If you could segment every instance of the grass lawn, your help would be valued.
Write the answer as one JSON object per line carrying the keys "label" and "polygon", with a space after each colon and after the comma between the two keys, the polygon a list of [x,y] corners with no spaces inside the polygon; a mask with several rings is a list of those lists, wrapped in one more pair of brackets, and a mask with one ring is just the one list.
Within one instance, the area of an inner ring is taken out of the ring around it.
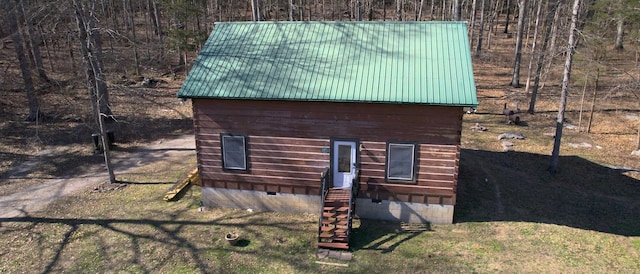
{"label": "grass lawn", "polygon": [[[512,214],[510,209],[503,209],[503,215],[513,217],[500,219],[490,209],[494,203],[487,205],[473,200],[460,204],[454,225],[416,225],[360,220],[356,220],[352,243],[353,259],[347,268],[315,264],[317,215],[257,212],[235,209],[212,209],[198,211],[200,188],[192,187],[178,202],[163,202],[162,198],[171,183],[189,170],[187,165],[181,170],[172,170],[167,164],[159,163],[133,174],[119,175],[126,181],[135,182],[120,190],[102,193],[83,192],[57,201],[45,210],[27,217],[1,221],[0,240],[3,244],[0,254],[0,273],[66,272],[189,273],[315,273],[319,272],[390,273],[449,272],[640,272],[640,231],[629,230],[638,228],[637,221],[601,232],[605,226],[576,227],[581,223],[555,224],[552,214],[547,221],[527,221]],[[223,239],[227,232],[238,232],[242,239],[237,246],[231,246]],[[503,202],[508,206],[509,198]]]}

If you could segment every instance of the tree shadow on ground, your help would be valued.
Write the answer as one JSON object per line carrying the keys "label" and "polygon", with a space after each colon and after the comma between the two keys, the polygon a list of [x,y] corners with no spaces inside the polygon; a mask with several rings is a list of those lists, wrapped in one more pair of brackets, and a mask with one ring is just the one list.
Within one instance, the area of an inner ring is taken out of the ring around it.
{"label": "tree shadow on ground", "polygon": [[496,152],[462,149],[460,159],[460,169],[456,208],[453,221],[458,223],[471,222],[488,222],[505,221],[546,223],[627,236],[640,236],[640,181],[626,175],[625,172],[639,172],[632,170],[607,167],[576,156],[561,156],[560,161],[560,171],[553,175],[546,171],[551,156],[528,153],[514,152]]}
{"label": "tree shadow on ground", "polygon": [[[247,213],[243,211],[230,211],[220,216],[204,220],[184,218],[192,215],[187,208],[170,213],[160,218],[63,218],[30,216],[6,218],[0,218],[0,235],[27,234],[36,239],[37,248],[47,251],[45,256],[41,258],[40,262],[31,266],[42,268],[42,273],[57,272],[65,269],[64,262],[69,259],[67,253],[82,255],[70,250],[73,246],[77,246],[79,241],[88,241],[85,237],[97,239],[94,244],[102,251],[114,248],[102,240],[105,235],[121,235],[113,238],[120,240],[119,251],[132,254],[125,262],[103,262],[86,269],[105,267],[104,263],[115,263],[121,266],[132,265],[144,273],[160,272],[164,269],[173,269],[180,266],[171,265],[171,258],[158,257],[153,260],[147,259],[149,248],[167,250],[161,256],[176,256],[192,269],[202,273],[228,273],[237,271],[237,266],[230,253],[253,256],[262,256],[286,264],[293,261],[299,251],[284,253],[278,252],[274,245],[272,251],[257,251],[251,239],[257,238],[260,245],[269,245],[262,238],[264,229],[276,229],[290,233],[307,233],[304,229],[300,230],[300,220],[293,219],[288,222],[275,221],[265,216],[266,212]],[[239,241],[234,245],[230,245],[224,241],[224,233],[229,230],[242,231]],[[56,227],[56,232],[33,230],[34,227],[49,225]],[[299,271],[311,272],[310,265],[296,264]],[[193,235],[194,229],[208,231],[213,233]],[[204,244],[211,241],[213,236],[213,243]],[[247,222],[236,221],[243,219]],[[215,240],[216,235],[221,238]],[[85,235],[80,238],[78,234]],[[109,261],[108,257],[103,260]]]}
{"label": "tree shadow on ground", "polygon": [[366,219],[360,219],[360,225],[353,228],[350,241],[350,248],[355,251],[360,250],[374,250],[383,253],[392,252],[403,243],[412,239],[420,235],[425,232],[433,231],[429,222],[421,224],[407,224],[396,222],[391,222]]}

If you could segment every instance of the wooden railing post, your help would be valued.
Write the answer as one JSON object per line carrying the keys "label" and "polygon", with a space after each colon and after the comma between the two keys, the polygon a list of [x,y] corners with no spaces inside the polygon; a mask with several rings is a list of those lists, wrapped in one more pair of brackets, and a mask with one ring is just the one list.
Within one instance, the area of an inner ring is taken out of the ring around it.
{"label": "wooden railing post", "polygon": [[327,193],[327,189],[329,188],[328,176],[329,178],[330,168],[328,167],[327,166],[321,174],[321,186],[320,190],[321,202],[319,219],[318,226],[318,241],[320,241],[320,236],[322,227],[322,223],[324,208],[325,198]]}
{"label": "wooden railing post", "polygon": [[348,215],[348,223],[347,236],[350,236],[351,231],[352,227],[352,214],[355,212],[352,212],[354,200],[356,199],[357,194],[359,186],[359,182],[360,170],[359,168],[356,168],[355,173],[355,175],[352,181],[350,197],[349,196]]}

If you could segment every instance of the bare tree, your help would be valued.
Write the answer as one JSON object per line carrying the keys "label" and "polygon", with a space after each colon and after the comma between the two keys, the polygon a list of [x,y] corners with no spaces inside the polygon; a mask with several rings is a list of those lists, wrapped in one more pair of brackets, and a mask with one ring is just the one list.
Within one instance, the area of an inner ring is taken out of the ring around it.
{"label": "bare tree", "polygon": [[625,22],[624,18],[620,16],[620,17],[615,20],[617,20],[616,35],[614,47],[617,50],[623,50],[624,47],[623,44],[624,30]]}
{"label": "bare tree", "polygon": [[30,48],[35,66],[37,70],[40,80],[45,82],[49,82],[49,79],[45,71],[44,66],[42,60],[40,49],[40,40],[38,34],[33,30],[34,26],[32,17],[31,17],[29,8],[30,4],[29,0],[21,0],[20,3],[20,8],[18,11],[22,13],[24,20],[26,35],[25,39],[27,39],[29,48]]}
{"label": "bare tree", "polygon": [[150,19],[154,29],[154,33],[158,36],[159,40],[162,40],[162,29],[160,17],[160,12],[158,8],[157,1],[155,0],[148,0],[148,15]]}
{"label": "bare tree", "polygon": [[495,4],[494,12],[490,12],[492,11],[488,10],[489,15],[490,13],[489,20],[488,19],[489,26],[487,28],[487,41],[486,45],[487,49],[491,49],[491,39],[493,35],[494,25],[495,20],[497,16],[498,4],[499,1],[490,0],[489,8]]}
{"label": "bare tree", "polygon": [[262,21],[261,2],[260,0],[251,0],[252,14],[252,20],[255,21]]}
{"label": "bare tree", "polygon": [[435,20],[435,0],[431,0],[430,11],[430,20]]}
{"label": "bare tree", "polygon": [[418,16],[419,17],[415,20],[422,21],[423,16],[423,12],[424,0],[420,0]]}
{"label": "bare tree", "polygon": [[462,6],[461,0],[454,0],[453,4],[454,8],[453,13],[453,20],[456,21],[460,21],[461,19],[461,9],[462,11],[461,4]]}
{"label": "bare tree", "polygon": [[511,4],[511,1],[513,0],[507,0],[506,5],[506,12],[507,10],[505,21],[505,25],[504,32],[505,34],[508,33],[508,29],[510,20]]}
{"label": "bare tree", "polygon": [[513,75],[511,83],[511,87],[520,87],[520,83],[519,81],[520,75],[520,71],[522,52],[522,44],[526,14],[527,0],[521,0],[519,4],[518,32],[517,33],[514,66]]}
{"label": "bare tree", "polygon": [[402,21],[403,19],[403,0],[396,0],[396,20],[398,21]]}
{"label": "bare tree", "polygon": [[590,107],[590,116],[587,128],[587,133],[591,133],[592,124],[594,116],[597,95],[597,91],[599,87],[600,71],[600,69],[598,65],[596,68],[596,74],[594,82],[593,92],[592,99]]}
{"label": "bare tree", "polygon": [[528,93],[530,88],[531,73],[532,71],[534,57],[536,56],[536,49],[538,37],[538,33],[540,22],[540,16],[543,4],[544,3],[540,2],[537,7],[535,22],[534,32],[532,45],[531,50],[531,56],[529,62],[527,73],[527,76],[525,86],[525,93]]}
{"label": "bare tree", "polygon": [[574,0],[574,4],[573,7],[566,52],[566,58],[564,68],[559,107],[556,124],[556,130],[553,149],[551,157],[551,162],[548,170],[552,173],[556,172],[558,166],[563,125],[565,117],[565,111],[569,88],[572,65],[572,59],[575,47],[575,34],[577,27],[578,15],[581,0]]}
{"label": "bare tree", "polygon": [[129,19],[131,27],[131,33],[132,37],[131,37],[130,41],[133,47],[134,55],[134,60],[135,72],[136,76],[140,76],[140,65],[138,51],[138,45],[136,36],[135,17],[135,12],[131,0],[128,0],[122,3],[125,5],[125,9],[129,15]]}
{"label": "bare tree", "polygon": [[636,150],[640,150],[640,123],[638,123],[638,130],[636,142]]}
{"label": "bare tree", "polygon": [[534,78],[534,83],[530,99],[529,107],[527,111],[528,113],[533,114],[535,113],[535,106],[537,98],[537,94],[539,87],[540,79],[547,49],[551,34],[552,30],[552,26],[555,18],[558,5],[558,0],[552,0],[549,4],[549,9],[547,12],[547,16],[545,20],[546,28],[544,37],[542,41],[542,45],[538,56],[536,72]]}
{"label": "bare tree", "polygon": [[624,29],[626,22],[625,14],[628,7],[627,4],[633,1],[617,0],[614,4],[616,10],[614,16],[615,16],[614,20],[616,21],[616,33],[615,40],[614,49],[619,50],[623,50],[624,48],[623,42],[624,34]]}
{"label": "bare tree", "polygon": [[289,9],[289,21],[294,21],[294,0],[289,0],[288,11]]}
{"label": "bare tree", "polygon": [[472,49],[473,47],[474,34],[475,26],[476,10],[476,6],[477,0],[472,0],[471,13],[470,12],[471,19],[470,17],[469,32],[469,39],[471,46]]}
{"label": "bare tree", "polygon": [[89,0],[85,3],[81,3],[77,0],[73,0],[73,2],[81,49],[83,56],[88,87],[91,97],[92,104],[100,134],[102,142],[106,167],[109,175],[109,179],[110,183],[116,183],[116,179],[110,161],[110,151],[104,126],[104,116],[111,118],[111,112],[108,106],[108,96],[106,83],[103,69],[101,47],[101,39],[99,30],[96,26],[95,1]]}
{"label": "bare tree", "polygon": [[484,15],[485,11],[485,0],[481,0],[480,15],[480,23],[476,48],[475,54],[476,56],[480,56],[481,54],[483,37],[484,33],[485,17]]}
{"label": "bare tree", "polygon": [[23,41],[18,27],[16,14],[17,8],[12,2],[11,0],[2,0],[2,6],[4,7],[7,24],[11,33],[11,37],[15,48],[16,56],[18,60],[24,83],[24,87],[27,96],[29,109],[29,113],[26,120],[29,121],[36,121],[40,119],[41,115],[37,98],[35,92],[33,81],[29,67],[28,59],[23,48]]}

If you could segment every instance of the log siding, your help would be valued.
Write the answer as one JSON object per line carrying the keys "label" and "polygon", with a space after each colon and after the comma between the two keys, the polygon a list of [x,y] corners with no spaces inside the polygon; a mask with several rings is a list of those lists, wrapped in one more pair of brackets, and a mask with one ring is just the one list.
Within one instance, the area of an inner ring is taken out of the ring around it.
{"label": "log siding", "polygon": [[[413,105],[321,102],[265,101],[205,99],[193,99],[194,119],[198,160],[203,186],[273,192],[318,195],[320,186],[320,174],[330,163],[330,138],[343,138],[359,140],[361,145],[360,154],[360,198],[455,205],[458,170],[459,148],[463,107]],[[416,181],[412,183],[391,182],[385,180],[386,146],[388,141],[416,143]],[[222,170],[220,142],[220,133],[240,134],[245,136],[248,156],[248,171],[241,173]]]}

